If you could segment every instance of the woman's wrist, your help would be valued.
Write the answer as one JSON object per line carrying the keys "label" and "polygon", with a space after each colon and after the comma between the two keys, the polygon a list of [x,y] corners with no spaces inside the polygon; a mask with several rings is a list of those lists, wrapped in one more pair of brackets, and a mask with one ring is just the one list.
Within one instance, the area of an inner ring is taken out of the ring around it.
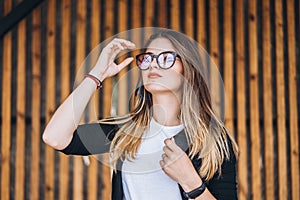
{"label": "woman's wrist", "polygon": [[106,77],[103,73],[99,73],[98,78],[102,83]]}
{"label": "woman's wrist", "polygon": [[104,74],[104,73],[96,71],[94,68],[93,70],[92,70],[87,74],[89,74],[95,77],[102,82],[103,82],[106,77]]}
{"label": "woman's wrist", "polygon": [[182,188],[185,192],[189,192],[193,190],[201,185],[202,185],[203,182],[199,176],[198,174],[197,176],[195,176],[192,178],[185,181],[184,183],[180,183],[180,184]]}
{"label": "woman's wrist", "polygon": [[95,88],[97,89],[101,88],[103,84],[102,83],[96,76],[89,74],[85,75],[85,78],[88,78],[94,81],[95,82],[97,87]]}

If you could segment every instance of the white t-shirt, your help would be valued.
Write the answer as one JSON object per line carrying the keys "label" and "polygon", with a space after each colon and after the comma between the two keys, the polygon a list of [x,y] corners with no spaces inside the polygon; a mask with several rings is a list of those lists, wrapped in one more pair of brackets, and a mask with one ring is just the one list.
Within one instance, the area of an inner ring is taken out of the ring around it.
{"label": "white t-shirt", "polygon": [[135,159],[129,160],[125,160],[122,167],[122,180],[124,195],[124,200],[180,200],[182,199],[178,185],[178,183],[165,174],[161,168],[159,162],[163,153],[164,141],[165,139],[173,137],[183,129],[183,125],[173,126],[164,126],[159,124],[152,118],[148,131],[146,131],[143,137],[142,142],[137,152]]}

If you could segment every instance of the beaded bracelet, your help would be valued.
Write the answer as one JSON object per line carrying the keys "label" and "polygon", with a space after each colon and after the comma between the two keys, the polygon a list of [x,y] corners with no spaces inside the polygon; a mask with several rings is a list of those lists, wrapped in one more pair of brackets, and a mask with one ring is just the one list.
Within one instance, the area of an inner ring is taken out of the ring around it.
{"label": "beaded bracelet", "polygon": [[98,89],[102,87],[103,85],[101,81],[96,77],[90,74],[86,74],[88,75],[85,75],[85,79],[87,77],[91,79],[96,83],[97,87],[96,89]]}

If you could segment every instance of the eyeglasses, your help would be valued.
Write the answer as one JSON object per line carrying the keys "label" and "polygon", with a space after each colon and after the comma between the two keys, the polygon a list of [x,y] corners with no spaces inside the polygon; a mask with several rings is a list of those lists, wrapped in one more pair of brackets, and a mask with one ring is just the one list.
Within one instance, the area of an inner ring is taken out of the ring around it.
{"label": "eyeglasses", "polygon": [[180,58],[180,57],[177,53],[170,51],[164,51],[166,52],[162,52],[157,55],[153,55],[155,54],[149,52],[147,53],[143,53],[136,56],[136,63],[138,67],[142,70],[147,70],[150,66],[154,58],[156,58],[156,61],[158,65],[161,69],[167,69],[171,68],[174,64],[176,60],[176,57]]}

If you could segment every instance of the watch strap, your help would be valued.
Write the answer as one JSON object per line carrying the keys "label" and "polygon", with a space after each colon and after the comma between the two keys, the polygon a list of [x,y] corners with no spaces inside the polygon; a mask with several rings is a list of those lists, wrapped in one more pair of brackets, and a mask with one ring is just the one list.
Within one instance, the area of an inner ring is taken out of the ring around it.
{"label": "watch strap", "polygon": [[199,196],[205,191],[206,187],[205,183],[203,182],[199,187],[189,192],[183,192],[183,193],[185,197],[190,199],[194,199]]}

